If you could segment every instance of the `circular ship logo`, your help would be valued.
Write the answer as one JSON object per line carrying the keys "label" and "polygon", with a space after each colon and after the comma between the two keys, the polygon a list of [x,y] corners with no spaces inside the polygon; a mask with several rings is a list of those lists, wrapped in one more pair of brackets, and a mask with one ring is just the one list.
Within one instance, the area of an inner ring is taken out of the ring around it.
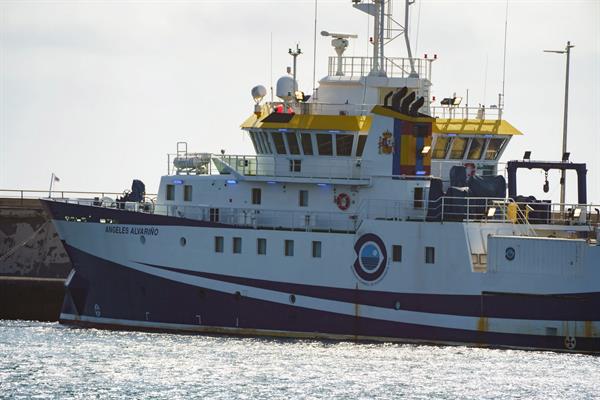
{"label": "circular ship logo", "polygon": [[380,278],[385,271],[387,263],[387,255],[384,243],[379,237],[373,234],[366,234],[361,236],[355,244],[354,249],[357,257],[353,266],[354,271],[358,277],[367,282],[373,282]]}
{"label": "circular ship logo", "polygon": [[505,258],[510,261],[514,260],[516,253],[514,248],[510,247],[507,247],[505,251]]}

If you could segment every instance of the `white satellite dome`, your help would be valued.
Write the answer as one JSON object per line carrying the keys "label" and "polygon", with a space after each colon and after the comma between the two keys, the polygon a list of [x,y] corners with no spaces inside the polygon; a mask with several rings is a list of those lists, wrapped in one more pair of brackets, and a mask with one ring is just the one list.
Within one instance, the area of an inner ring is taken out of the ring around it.
{"label": "white satellite dome", "polygon": [[257,104],[266,96],[267,92],[266,88],[265,87],[261,85],[257,85],[251,89],[251,94],[254,100]]}
{"label": "white satellite dome", "polygon": [[297,89],[297,85],[292,77],[287,76],[283,76],[278,79],[276,86],[276,96],[280,98],[285,101],[292,101],[295,97],[295,93]]}

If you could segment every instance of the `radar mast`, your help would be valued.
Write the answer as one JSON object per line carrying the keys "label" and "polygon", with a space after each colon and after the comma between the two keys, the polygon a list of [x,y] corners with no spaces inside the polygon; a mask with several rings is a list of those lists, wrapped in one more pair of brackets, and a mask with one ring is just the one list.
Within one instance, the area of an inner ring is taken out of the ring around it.
{"label": "radar mast", "polygon": [[373,47],[373,58],[372,67],[369,75],[387,77],[386,68],[386,60],[384,50],[385,45],[403,34],[404,35],[411,71],[409,76],[413,78],[418,78],[419,76],[414,67],[414,61],[408,35],[409,15],[409,8],[417,0],[405,0],[405,20],[403,25],[394,19],[392,13],[392,0],[353,0],[353,7],[374,17],[374,29],[372,41]]}

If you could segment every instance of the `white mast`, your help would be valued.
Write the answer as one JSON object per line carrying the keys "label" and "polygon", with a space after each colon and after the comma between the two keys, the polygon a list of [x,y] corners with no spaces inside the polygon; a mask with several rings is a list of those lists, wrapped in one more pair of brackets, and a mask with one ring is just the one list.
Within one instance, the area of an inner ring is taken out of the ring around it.
{"label": "white mast", "polygon": [[[373,54],[372,68],[369,75],[374,76],[386,76],[384,48],[386,43],[384,39],[388,39],[387,44],[403,33],[404,35],[411,70],[409,76],[414,78],[418,78],[418,73],[416,72],[408,35],[409,11],[409,7],[417,0],[405,0],[405,24],[403,26],[393,19],[391,12],[391,0],[372,0],[367,3],[363,3],[362,0],[353,0],[353,7],[358,9],[374,17]],[[391,31],[400,31],[395,37],[386,37],[385,33],[386,21],[388,26],[389,35]],[[400,28],[395,29],[389,28],[393,23]],[[386,5],[389,10],[386,15]]]}

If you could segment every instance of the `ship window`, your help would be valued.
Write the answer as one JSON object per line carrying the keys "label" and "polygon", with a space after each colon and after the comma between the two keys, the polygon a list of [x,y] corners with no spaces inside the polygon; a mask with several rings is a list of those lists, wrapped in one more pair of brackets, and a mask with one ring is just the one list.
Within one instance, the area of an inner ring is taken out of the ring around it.
{"label": "ship window", "polygon": [[249,132],[250,137],[256,152],[257,153],[261,153],[261,151],[259,148],[256,137],[256,133],[254,132]]}
{"label": "ship window", "polygon": [[432,157],[435,159],[445,159],[449,148],[450,142],[450,138],[441,136],[436,137],[436,143],[433,152]]}
{"label": "ship window", "polygon": [[321,241],[312,241],[312,257],[315,258],[321,258],[321,252],[322,246]]}
{"label": "ship window", "polygon": [[293,256],[294,254],[294,241],[292,240],[285,240],[284,245],[284,252],[285,256]]}
{"label": "ship window", "polygon": [[308,205],[308,191],[306,190],[300,190],[299,193],[299,206],[302,207],[307,207]]}
{"label": "ship window", "polygon": [[262,136],[260,132],[254,132],[257,150],[258,155],[259,154],[263,154],[266,153],[265,147],[263,142],[262,140]]}
{"label": "ship window", "polygon": [[190,185],[184,185],[184,201],[192,201],[192,186]]}
{"label": "ship window", "polygon": [[209,209],[209,213],[210,221],[213,222],[219,222],[219,209],[217,208],[211,208]]}
{"label": "ship window", "polygon": [[242,238],[240,237],[234,237],[232,241],[233,251],[233,253],[238,254],[240,254],[242,251]]}
{"label": "ship window", "polygon": [[285,134],[287,135],[286,136],[290,153],[291,154],[296,154],[294,155],[300,154],[300,151],[297,139],[296,134],[295,132],[289,132]]}
{"label": "ship window", "polygon": [[261,132],[261,136],[264,144],[265,150],[268,154],[272,154],[273,153],[267,132]]}
{"label": "ship window", "polygon": [[350,156],[352,151],[353,139],[353,135],[344,134],[336,135],[336,152],[337,156]]}
{"label": "ship window", "polygon": [[358,141],[356,155],[358,157],[362,157],[362,156],[367,138],[367,135],[359,135],[358,137]]}
{"label": "ship window", "polygon": [[482,153],[485,142],[485,139],[477,138],[472,138],[471,143],[467,157],[467,159],[478,160],[481,158]]}
{"label": "ship window", "polygon": [[290,172],[301,172],[301,160],[289,160],[289,166]]}
{"label": "ship window", "polygon": [[501,152],[504,145],[506,141],[506,139],[502,138],[492,138],[494,139],[490,139],[487,149],[485,157],[486,160],[496,160]]}
{"label": "ship window", "polygon": [[223,253],[224,251],[224,238],[221,236],[216,236],[215,239],[214,244],[214,248],[216,253]]}
{"label": "ship window", "polygon": [[331,156],[333,153],[332,141],[332,137],[331,134],[316,134],[319,155]]}
{"label": "ship window", "polygon": [[252,188],[252,196],[251,200],[252,204],[257,205],[261,204],[261,189],[259,188]]}
{"label": "ship window", "polygon": [[166,187],[166,200],[174,200],[175,196],[175,186],[171,184],[167,184]]}
{"label": "ship window", "polygon": [[463,159],[468,141],[468,139],[466,138],[461,138],[457,137],[456,139],[455,137],[452,143],[452,147],[450,153],[450,159]]}
{"label": "ship window", "polygon": [[393,245],[392,248],[392,261],[395,262],[401,262],[402,256],[402,246],[400,245]]}
{"label": "ship window", "polygon": [[266,255],[267,245],[266,239],[262,238],[258,238],[257,241],[257,254],[262,255]]}
{"label": "ship window", "polygon": [[311,135],[310,133],[302,133],[301,136],[301,141],[304,155],[313,155],[313,149]]}
{"label": "ship window", "polygon": [[277,132],[272,132],[272,137],[276,150],[278,154],[286,154],[286,150],[282,135],[281,133]]}
{"label": "ship window", "polygon": [[435,248],[433,247],[428,246],[426,247],[425,248],[425,263],[430,264],[434,264],[435,262]]}
{"label": "ship window", "polygon": [[415,187],[414,190],[414,199],[413,206],[415,209],[419,209],[423,208],[423,197],[424,192],[422,187]]}

